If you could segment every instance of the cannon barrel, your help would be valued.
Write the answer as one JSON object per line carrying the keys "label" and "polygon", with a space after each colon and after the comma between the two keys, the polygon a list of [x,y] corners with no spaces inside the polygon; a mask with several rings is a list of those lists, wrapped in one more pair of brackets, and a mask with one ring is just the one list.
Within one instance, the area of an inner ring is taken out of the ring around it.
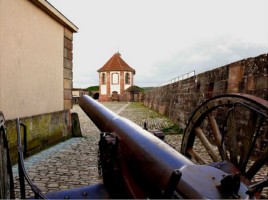
{"label": "cannon barrel", "polygon": [[[146,183],[146,187],[151,187],[154,189],[165,190],[169,182],[171,175],[177,168],[182,174],[178,184],[176,184],[175,191],[183,198],[209,198],[213,199],[218,198],[226,198],[223,192],[218,189],[223,176],[229,175],[224,172],[216,168],[208,166],[195,165],[194,163],[167,144],[141,127],[127,119],[119,116],[95,100],[88,96],[82,96],[79,101],[79,104],[82,109],[100,130],[102,132],[111,132],[116,133],[117,137],[119,138],[122,156],[130,173],[138,177]],[[246,187],[241,183],[239,194],[241,198],[246,197],[245,195]]]}

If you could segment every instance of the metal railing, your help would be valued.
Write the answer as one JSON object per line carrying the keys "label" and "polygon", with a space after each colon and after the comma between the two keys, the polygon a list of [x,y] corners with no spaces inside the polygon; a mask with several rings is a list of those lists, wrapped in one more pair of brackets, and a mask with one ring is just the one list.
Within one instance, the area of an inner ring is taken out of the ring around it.
{"label": "metal railing", "polygon": [[[24,156],[26,155],[27,151],[27,130],[26,125],[20,122],[19,118],[17,118],[16,121],[17,136],[18,154],[18,169],[19,175],[20,191],[21,199],[26,199],[25,184],[25,180],[26,180],[31,189],[34,193],[34,198],[37,199],[47,199],[46,195],[42,194],[41,190],[36,186],[29,176],[25,168],[24,163]],[[24,141],[24,148],[22,147],[21,142],[21,138],[20,129],[21,125],[23,127]]]}
{"label": "metal railing", "polygon": [[195,70],[190,72],[189,72],[174,78],[162,84],[159,85],[162,86],[174,83],[185,79],[189,78],[193,76],[195,76]]}

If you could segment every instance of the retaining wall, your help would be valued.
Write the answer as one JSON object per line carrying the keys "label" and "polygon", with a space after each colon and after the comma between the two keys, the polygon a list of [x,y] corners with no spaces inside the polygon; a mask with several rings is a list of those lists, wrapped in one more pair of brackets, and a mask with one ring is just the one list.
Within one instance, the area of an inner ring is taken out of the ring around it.
{"label": "retaining wall", "polygon": [[[69,123],[71,119],[70,111],[66,110],[67,111],[60,111],[52,113],[45,114],[28,117],[19,120],[26,125],[27,129],[27,156],[32,155],[61,141],[63,141],[73,136],[72,135],[71,128]],[[7,132],[12,163],[16,163],[18,154],[17,149],[17,137],[16,124],[16,120],[7,120],[6,123]],[[23,130],[21,127],[21,141],[23,145]]]}

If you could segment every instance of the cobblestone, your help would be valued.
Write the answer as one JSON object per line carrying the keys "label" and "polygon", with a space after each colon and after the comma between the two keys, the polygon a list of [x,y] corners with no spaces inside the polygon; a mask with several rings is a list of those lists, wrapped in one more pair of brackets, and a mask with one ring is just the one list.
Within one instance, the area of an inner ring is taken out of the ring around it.
{"label": "cobblestone", "polygon": [[[25,160],[25,165],[29,175],[37,186],[40,188],[43,193],[58,191],[94,184],[102,182],[102,178],[98,173],[98,152],[99,130],[81,109],[78,105],[74,105],[72,112],[78,112],[80,124],[83,137],[70,139],[31,157]],[[148,129],[160,129],[172,126],[172,122],[165,117],[145,107],[138,103],[113,102],[111,103],[102,103],[107,107],[120,115],[129,119],[141,126],[142,127],[146,121]],[[182,136],[183,135],[174,134],[165,136],[165,141],[178,151],[180,151]],[[16,197],[19,198],[19,190],[17,166],[14,166],[13,169],[15,184]],[[27,197],[33,196],[33,194],[27,185],[26,190]],[[263,175],[263,172],[260,177]]]}
{"label": "cobblestone", "polygon": [[[25,160],[25,167],[34,182],[41,190],[44,193],[63,190],[71,188],[94,184],[102,182],[102,177],[99,176],[97,162],[98,164],[98,144],[100,131],[86,115],[79,106],[75,105],[72,112],[78,112],[81,129],[83,136],[82,138],[73,138],[67,141],[61,143],[53,147],[31,157]],[[142,113],[140,112],[136,112],[137,116],[129,115],[128,112],[133,112],[133,109],[137,108],[137,105],[130,106],[130,103],[115,102],[111,103],[104,103],[105,106],[117,113],[126,117],[130,117],[137,122]],[[15,183],[16,197],[19,197],[19,190],[17,166],[13,166],[13,171],[15,178]],[[33,195],[29,187],[26,187],[28,197]],[[156,117],[153,121],[151,118],[149,122],[154,121],[155,125]],[[159,119],[163,119],[163,116],[159,115]],[[144,109],[142,112],[147,112]],[[127,110],[128,106],[130,110]],[[147,124],[153,124],[152,122]],[[142,125],[143,122],[139,123]]]}

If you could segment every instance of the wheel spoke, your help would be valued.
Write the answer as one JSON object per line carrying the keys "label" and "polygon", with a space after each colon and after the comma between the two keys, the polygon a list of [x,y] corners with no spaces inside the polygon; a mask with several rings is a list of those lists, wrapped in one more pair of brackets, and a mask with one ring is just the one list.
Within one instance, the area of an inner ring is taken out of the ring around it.
{"label": "wheel spoke", "polygon": [[236,125],[234,117],[234,110],[232,110],[228,113],[227,120],[227,127],[229,138],[229,143],[230,149],[229,147],[230,155],[230,159],[232,163],[236,166],[238,166],[238,162],[237,155],[238,151],[237,150],[237,142],[236,138],[237,134],[236,129]]}
{"label": "wheel spoke", "polygon": [[216,153],[215,151],[212,147],[210,143],[207,139],[202,130],[199,126],[198,128],[195,128],[195,132],[197,136],[200,140],[203,145],[214,162],[219,161],[220,159],[220,158]]}
{"label": "wheel spoke", "polygon": [[241,171],[241,173],[245,173],[246,167],[250,156],[252,152],[251,153],[253,142],[253,138],[256,132],[256,126],[258,119],[258,118],[257,114],[251,111],[250,114],[248,122],[247,129],[245,130],[245,134],[243,138],[243,143],[241,155],[239,164],[239,168]]}
{"label": "wheel spoke", "polygon": [[212,130],[216,143],[216,144],[218,147],[219,152],[221,153],[221,157],[225,160],[229,160],[226,150],[224,143],[221,146],[222,137],[215,118],[212,114],[209,114],[208,117],[210,124],[212,128]]}
{"label": "wheel spoke", "polygon": [[199,163],[204,165],[208,164],[204,159],[191,148],[189,148],[188,150],[187,148],[187,153],[192,157]]}
{"label": "wheel spoke", "polygon": [[251,180],[254,176],[261,168],[266,163],[268,159],[268,146],[267,146],[259,159],[254,162],[254,163],[245,174],[246,177]]}
{"label": "wheel spoke", "polygon": [[224,95],[216,96],[203,102],[193,113],[190,117],[184,132],[181,151],[185,155],[199,164],[205,164],[217,161],[216,156],[217,154],[221,160],[225,160],[233,164],[240,172],[243,178],[241,180],[246,184],[250,181],[260,181],[262,175],[267,173],[268,151],[268,145],[266,144],[268,120],[268,101],[252,95],[244,94],[228,94]]}

